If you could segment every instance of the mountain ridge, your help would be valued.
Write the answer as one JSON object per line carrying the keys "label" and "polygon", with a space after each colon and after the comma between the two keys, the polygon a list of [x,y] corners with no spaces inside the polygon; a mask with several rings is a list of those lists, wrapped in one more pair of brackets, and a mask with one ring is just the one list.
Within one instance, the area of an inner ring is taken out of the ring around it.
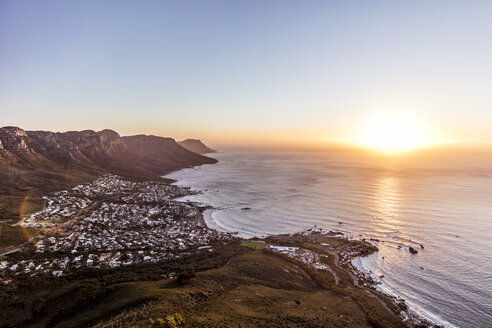
{"label": "mountain ridge", "polygon": [[45,193],[64,188],[92,179],[104,173],[110,173],[142,179],[158,178],[175,170],[199,165],[216,163],[217,160],[190,151],[180,145],[172,138],[148,135],[120,136],[117,132],[107,129],[100,131],[87,130],[62,132],[40,131],[27,131],[18,127],[9,126],[0,128],[0,207],[10,213],[10,217],[17,215],[19,203],[28,194],[37,197]]}

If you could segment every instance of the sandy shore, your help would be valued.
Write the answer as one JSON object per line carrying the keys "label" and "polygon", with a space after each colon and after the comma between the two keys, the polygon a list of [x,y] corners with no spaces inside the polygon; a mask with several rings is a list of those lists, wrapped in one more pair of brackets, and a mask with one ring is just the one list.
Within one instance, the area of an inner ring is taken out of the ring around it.
{"label": "sandy shore", "polygon": [[209,209],[205,209],[202,214],[202,221],[205,227],[209,229],[224,232],[232,232],[223,228],[219,225],[217,223],[212,217],[212,215],[215,210],[216,209],[210,208]]}

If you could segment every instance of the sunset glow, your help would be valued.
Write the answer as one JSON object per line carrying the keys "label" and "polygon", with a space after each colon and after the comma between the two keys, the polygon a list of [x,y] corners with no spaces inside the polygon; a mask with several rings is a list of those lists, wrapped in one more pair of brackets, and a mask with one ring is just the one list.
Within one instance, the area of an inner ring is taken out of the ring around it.
{"label": "sunset glow", "polygon": [[100,0],[0,0],[0,327],[176,327],[222,326],[335,327],[457,327],[492,328],[492,60],[492,1],[298,1],[158,0],[136,1]]}
{"label": "sunset glow", "polygon": [[411,116],[400,114],[388,113],[384,113],[373,117],[362,129],[361,134],[356,142],[360,145],[366,148],[387,153],[399,153],[413,150],[429,146],[432,142],[426,132],[424,126]]}

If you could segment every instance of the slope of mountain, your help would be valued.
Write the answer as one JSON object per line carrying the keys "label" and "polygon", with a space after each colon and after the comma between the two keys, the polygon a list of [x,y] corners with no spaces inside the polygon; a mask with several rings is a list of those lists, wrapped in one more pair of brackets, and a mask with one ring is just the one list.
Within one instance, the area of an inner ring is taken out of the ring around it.
{"label": "slope of mountain", "polygon": [[177,143],[188,150],[198,154],[215,153],[216,151],[210,148],[204,144],[201,140],[195,139],[185,139],[187,140],[180,141]]}
{"label": "slope of mountain", "polygon": [[0,216],[6,217],[1,211],[9,213],[11,218],[19,212],[20,203],[26,195],[37,196],[55,190],[67,187],[93,178],[103,173],[108,172],[121,175],[144,178],[158,177],[175,170],[193,166],[218,162],[215,160],[190,151],[179,145],[174,139],[154,136],[142,135],[123,137],[111,130],[105,130],[97,132],[90,130],[60,133],[41,131],[28,131],[15,127],[2,127],[0,131]]}

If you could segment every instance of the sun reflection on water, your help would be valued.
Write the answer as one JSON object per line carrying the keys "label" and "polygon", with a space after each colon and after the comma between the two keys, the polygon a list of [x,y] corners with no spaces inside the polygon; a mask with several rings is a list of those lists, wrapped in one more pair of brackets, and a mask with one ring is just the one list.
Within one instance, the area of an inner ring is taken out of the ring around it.
{"label": "sun reflection on water", "polygon": [[394,176],[386,176],[379,179],[376,186],[375,203],[375,212],[379,214],[383,220],[396,224],[399,216],[400,205],[401,201],[400,188],[400,183],[398,178]]}

